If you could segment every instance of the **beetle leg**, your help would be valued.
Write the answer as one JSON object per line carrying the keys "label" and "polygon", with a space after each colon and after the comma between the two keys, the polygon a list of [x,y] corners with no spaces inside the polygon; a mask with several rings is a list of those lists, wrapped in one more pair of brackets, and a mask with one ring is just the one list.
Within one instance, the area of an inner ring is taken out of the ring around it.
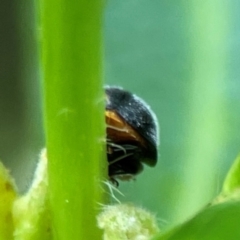
{"label": "beetle leg", "polygon": [[115,147],[117,149],[113,151],[122,150],[126,155],[126,149],[120,145],[116,144],[115,144],[109,140],[107,140],[107,145],[111,147]]}
{"label": "beetle leg", "polygon": [[109,163],[109,165],[111,165],[129,156],[133,155],[133,153],[129,153],[127,154],[126,154],[117,158]]}

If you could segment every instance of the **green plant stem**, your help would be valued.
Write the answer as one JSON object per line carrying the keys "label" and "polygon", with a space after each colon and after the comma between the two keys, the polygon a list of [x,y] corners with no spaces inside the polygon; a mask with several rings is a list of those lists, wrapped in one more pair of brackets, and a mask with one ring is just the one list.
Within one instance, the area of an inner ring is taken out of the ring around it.
{"label": "green plant stem", "polygon": [[189,217],[212,198],[212,194],[217,192],[217,184],[210,184],[218,182],[218,170],[220,154],[219,149],[223,146],[225,135],[224,133],[227,125],[224,118],[226,114],[225,97],[225,92],[221,90],[226,83],[227,65],[226,45],[227,43],[226,39],[229,21],[229,3],[225,1],[209,0],[211,1],[191,1],[186,3],[187,11],[189,14],[189,42],[191,50],[189,54],[190,66],[189,95],[185,96],[189,102],[189,115],[186,116],[189,143],[186,149],[186,154],[183,166],[185,173],[183,173],[182,186],[179,183],[177,192],[181,191],[179,198],[179,204],[173,218],[177,222],[183,221],[183,216]]}
{"label": "green plant stem", "polygon": [[100,232],[96,226],[96,214],[99,207],[98,203],[103,203],[103,191],[100,186],[106,172],[105,150],[102,140],[105,136],[104,127],[104,98],[102,86],[101,51],[102,38],[101,34],[102,16],[102,0],[81,0],[77,1],[59,0],[40,0],[41,25],[42,29],[42,60],[44,73],[45,115],[45,121],[49,167],[50,209],[51,207],[54,239],[64,240],[69,239],[100,239]]}

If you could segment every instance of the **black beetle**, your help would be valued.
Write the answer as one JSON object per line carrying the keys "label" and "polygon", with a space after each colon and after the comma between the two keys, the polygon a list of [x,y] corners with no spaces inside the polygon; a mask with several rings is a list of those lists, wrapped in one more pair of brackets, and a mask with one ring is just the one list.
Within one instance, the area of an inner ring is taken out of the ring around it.
{"label": "black beetle", "polygon": [[136,174],[140,173],[143,169],[143,163],[152,167],[156,165],[158,156],[157,146],[158,148],[158,127],[157,118],[148,105],[141,99],[135,95],[118,87],[113,87],[105,86],[106,99],[105,116],[107,128],[107,157],[109,165],[108,168],[108,174],[111,181],[118,186],[118,181],[115,179],[126,180],[133,179]]}

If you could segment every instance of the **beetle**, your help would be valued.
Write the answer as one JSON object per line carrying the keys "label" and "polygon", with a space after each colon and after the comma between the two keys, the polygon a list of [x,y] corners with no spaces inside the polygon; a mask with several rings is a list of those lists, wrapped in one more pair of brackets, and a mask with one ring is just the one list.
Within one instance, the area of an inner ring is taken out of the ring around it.
{"label": "beetle", "polygon": [[124,181],[134,179],[135,175],[139,174],[143,169],[143,164],[153,167],[156,165],[158,156],[158,134],[159,134],[157,118],[148,105],[139,97],[119,87],[114,87],[106,86],[105,89],[106,101],[105,110],[106,132],[107,137],[106,142],[108,166],[108,174],[111,182],[117,186],[119,185],[117,179]]}

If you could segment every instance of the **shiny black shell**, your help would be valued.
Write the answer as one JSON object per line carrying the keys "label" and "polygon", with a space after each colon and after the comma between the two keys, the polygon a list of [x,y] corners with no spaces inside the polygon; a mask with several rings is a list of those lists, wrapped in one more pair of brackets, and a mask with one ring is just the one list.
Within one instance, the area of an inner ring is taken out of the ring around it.
{"label": "shiny black shell", "polygon": [[[118,87],[110,87],[105,87],[106,99],[106,111],[111,111],[115,113],[128,125],[137,132],[139,136],[143,139],[144,145],[139,141],[135,141],[124,139],[122,142],[121,139],[112,139],[107,135],[108,160],[109,164],[109,175],[110,179],[117,183],[116,178],[127,180],[142,171],[143,167],[142,163],[146,164],[150,166],[156,166],[158,155],[157,146],[158,148],[158,123],[155,115],[144,101],[135,95]],[[118,148],[120,148],[121,147],[126,150],[122,151]],[[124,176],[130,176],[125,179]],[[123,156],[121,160],[121,155]]]}

